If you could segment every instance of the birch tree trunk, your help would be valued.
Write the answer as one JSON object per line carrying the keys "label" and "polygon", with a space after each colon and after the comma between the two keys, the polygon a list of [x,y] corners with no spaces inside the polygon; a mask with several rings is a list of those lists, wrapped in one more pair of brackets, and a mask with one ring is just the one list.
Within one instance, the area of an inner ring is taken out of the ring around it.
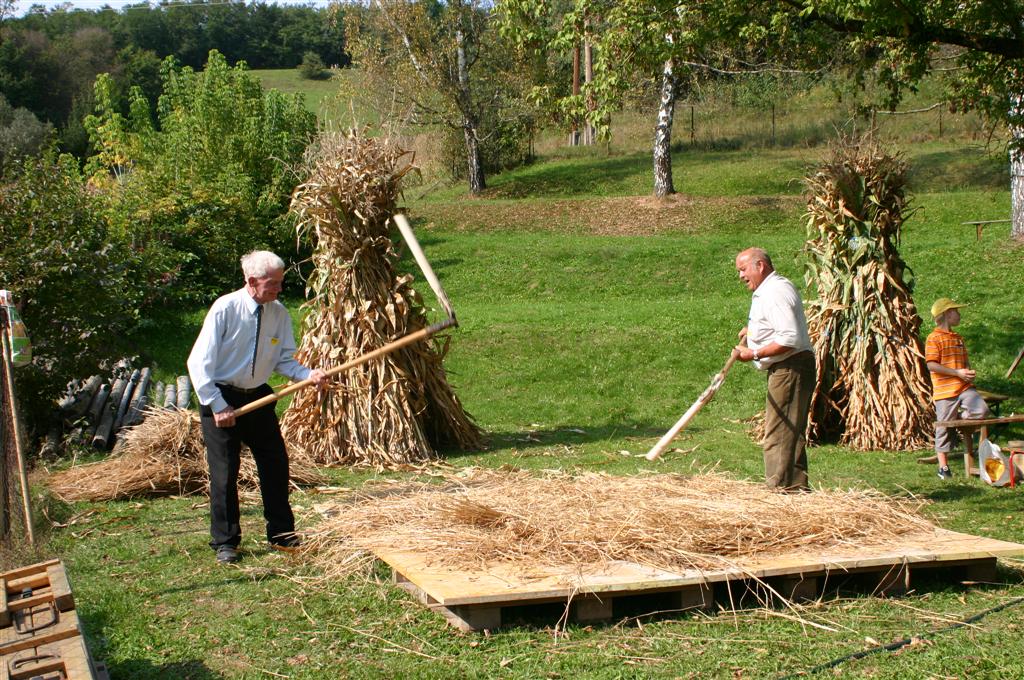
{"label": "birch tree trunk", "polygon": [[593,78],[593,48],[591,43],[588,41],[584,43],[584,76],[588,91],[587,98],[588,98],[587,105],[588,116],[584,123],[584,145],[589,146],[595,144],[596,131],[590,121],[589,114],[593,109],[594,105],[590,88]]}
{"label": "birch tree trunk", "polygon": [[1010,110],[1010,129],[1012,137],[1009,152],[1011,183],[1011,238],[1020,241],[1024,241],[1024,127],[1018,124],[1024,108],[1024,95],[1017,94],[1011,97]]}
{"label": "birch tree trunk", "polygon": [[479,193],[486,188],[485,175],[481,156],[479,138],[479,121],[473,108],[470,93],[468,69],[464,41],[464,34],[460,31],[456,33],[457,48],[457,84],[458,90],[457,99],[462,117],[462,124],[466,145],[468,181],[470,191],[473,195]]}
{"label": "birch tree trunk", "polygon": [[672,171],[671,150],[671,142],[674,111],[677,94],[677,82],[675,77],[673,59],[667,59],[663,68],[661,94],[653,148],[654,192],[655,196],[662,197],[675,193]]}

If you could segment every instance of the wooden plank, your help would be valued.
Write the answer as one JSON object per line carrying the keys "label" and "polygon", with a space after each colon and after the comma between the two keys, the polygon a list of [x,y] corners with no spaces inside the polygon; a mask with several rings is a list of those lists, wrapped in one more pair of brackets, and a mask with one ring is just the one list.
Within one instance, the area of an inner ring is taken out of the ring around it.
{"label": "wooden plank", "polygon": [[60,559],[53,559],[1,573],[0,576],[10,582],[30,575],[37,574],[41,572],[45,572],[46,568],[52,565],[60,564]]}
{"label": "wooden plank", "polygon": [[[72,611],[58,612],[55,624],[27,633],[19,633],[13,625],[6,628],[0,629],[0,657],[44,644],[55,642],[82,634],[76,613]],[[50,619],[50,611],[43,612],[39,611],[38,615],[44,622]]]}
{"label": "wooden plank", "polygon": [[583,623],[608,620],[612,618],[613,612],[613,601],[611,597],[601,598],[595,596],[576,599],[572,602],[573,608],[573,616],[575,620]]}
{"label": "wooden plank", "polygon": [[0,675],[0,680],[27,680],[41,676],[46,673],[60,672],[69,680],[96,680],[97,676],[83,638],[79,635],[56,641],[37,645],[1,659],[4,675]]}
{"label": "wooden plank", "polygon": [[63,564],[59,564],[47,566],[46,572],[49,580],[50,589],[54,600],[60,611],[67,611],[74,608],[74,600],[67,574]]}
{"label": "wooden plank", "polygon": [[431,607],[442,614],[451,625],[465,632],[475,632],[487,630],[494,630],[501,627],[501,607],[455,606],[457,607]]}
{"label": "wooden plank", "polygon": [[[6,606],[0,601],[0,625],[4,625],[5,612],[29,608],[46,601],[53,601],[61,612],[74,609],[74,600],[64,566],[58,560],[53,563],[45,563],[31,567],[34,571],[27,573],[22,569],[16,578],[5,580],[2,597],[6,600]],[[8,595],[18,595],[31,590],[31,596],[12,599]]]}
{"label": "wooden plank", "polygon": [[976,429],[993,425],[1016,423],[1024,422],[1024,415],[1011,415],[991,418],[973,419],[960,419],[941,421],[937,421],[935,424],[942,427],[963,429],[967,428]]}
{"label": "wooden plank", "polygon": [[627,562],[615,562],[599,567],[549,567],[515,564],[492,564],[482,569],[460,570],[434,564],[422,555],[410,552],[378,551],[377,556],[391,566],[403,588],[410,583],[438,606],[447,607],[494,605],[507,606],[567,600],[572,596],[593,595],[614,597],[682,589],[695,586],[707,587],[716,582],[796,576],[807,579],[837,572],[875,571],[884,574],[896,569],[897,573],[882,584],[884,592],[895,592],[898,579],[906,580],[904,565],[923,565],[940,566],[973,561],[991,561],[998,557],[1024,557],[1024,545],[937,529],[904,536],[890,544],[845,547],[813,554],[793,554],[738,561],[733,568],[709,571],[683,570],[675,573]]}

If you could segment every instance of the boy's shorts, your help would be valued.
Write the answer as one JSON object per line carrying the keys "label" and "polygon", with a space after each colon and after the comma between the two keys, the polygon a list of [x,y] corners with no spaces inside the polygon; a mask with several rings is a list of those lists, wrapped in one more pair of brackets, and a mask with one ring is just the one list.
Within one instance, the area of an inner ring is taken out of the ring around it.
{"label": "boy's shorts", "polygon": [[[956,397],[935,401],[936,417],[937,422],[965,418],[982,418],[990,415],[987,404],[975,388],[970,387]],[[935,452],[940,453],[949,453],[956,443],[957,435],[955,429],[935,426]]]}

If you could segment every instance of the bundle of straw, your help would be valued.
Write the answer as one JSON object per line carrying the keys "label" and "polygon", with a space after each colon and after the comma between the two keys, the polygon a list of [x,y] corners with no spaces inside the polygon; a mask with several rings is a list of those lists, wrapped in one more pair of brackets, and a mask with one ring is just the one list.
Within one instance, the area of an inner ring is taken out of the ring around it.
{"label": "bundle of straw", "polygon": [[[49,482],[50,490],[63,501],[106,501],[158,495],[185,495],[206,493],[209,482],[208,470],[198,413],[188,410],[155,408],[147,410],[141,423],[126,430],[121,444],[114,455],[102,461],[70,468],[52,475]],[[257,469],[251,455],[243,446],[238,484],[243,494],[259,489]],[[291,461],[290,476],[293,483],[303,485],[322,484],[322,478],[316,470],[300,462]]]}
{"label": "bundle of straw", "polygon": [[[395,211],[401,178],[411,169],[409,155],[386,141],[350,134],[323,133],[306,157],[308,177],[293,193],[291,209],[297,219],[299,236],[312,242],[315,269],[308,282],[302,342],[296,356],[307,366],[327,369],[362,355],[428,325],[422,301],[411,285],[413,277],[396,273],[397,256],[389,232],[389,218]],[[282,419],[286,436],[310,460],[321,465],[358,464],[387,468],[432,459],[436,447],[481,448],[481,435],[447,381],[442,362],[442,344],[421,341],[339,375],[328,390],[299,392]]]}
{"label": "bundle of straw", "polygon": [[783,494],[753,483],[733,480],[714,473],[690,477],[669,474],[640,477],[615,477],[593,473],[575,477],[555,472],[539,479],[524,472],[470,470],[458,477],[450,476],[445,484],[414,483],[382,494],[366,494],[331,515],[307,537],[311,555],[330,577],[343,573],[359,551],[404,551],[424,556],[433,564],[467,568],[498,562],[514,562],[523,566],[588,567],[623,560],[672,571],[690,568],[705,570],[730,567],[743,558],[800,553],[817,555],[822,551],[890,542],[895,536],[934,528],[917,513],[923,502],[913,499],[893,499],[871,491],[820,491],[802,494]]}
{"label": "bundle of straw", "polygon": [[930,382],[919,333],[921,321],[912,298],[913,275],[897,251],[901,228],[907,216],[906,165],[899,157],[886,153],[873,139],[855,141],[843,139],[833,146],[830,158],[806,182],[809,189],[806,251],[809,256],[805,280],[818,297],[807,301],[808,324],[817,359],[817,380],[807,432],[810,442],[841,433],[841,444],[860,450],[923,448],[929,444],[934,420]]}

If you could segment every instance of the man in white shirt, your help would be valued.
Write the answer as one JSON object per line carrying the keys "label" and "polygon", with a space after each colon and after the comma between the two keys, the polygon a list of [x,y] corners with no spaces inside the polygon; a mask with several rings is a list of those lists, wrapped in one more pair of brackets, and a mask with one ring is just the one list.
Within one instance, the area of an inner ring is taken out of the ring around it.
{"label": "man in white shirt", "polygon": [[288,498],[289,484],[288,459],[273,403],[236,418],[235,409],[272,393],[267,381],[274,371],[297,381],[311,378],[319,387],[327,380],[324,370],[311,370],[293,359],[296,348],[289,311],[276,299],[281,290],[284,274],[284,261],[270,251],[253,251],[240,258],[246,286],[217,299],[210,309],[186,364],[200,403],[201,421],[210,474],[211,544],[220,563],[237,563],[241,532],[237,483],[242,442],[250,448],[257,466],[268,540],[273,548],[289,551],[298,547],[298,539],[294,534],[294,518]]}
{"label": "man in white shirt", "polygon": [[768,380],[763,447],[767,486],[787,491],[808,490],[808,484],[805,434],[809,407],[815,384],[815,361],[800,296],[790,281],[775,272],[771,259],[762,248],[749,248],[736,255],[736,267],[739,277],[753,294],[748,323],[739,333],[741,340],[746,337],[746,343],[736,347],[738,361],[753,361],[757,369],[767,371]]}

